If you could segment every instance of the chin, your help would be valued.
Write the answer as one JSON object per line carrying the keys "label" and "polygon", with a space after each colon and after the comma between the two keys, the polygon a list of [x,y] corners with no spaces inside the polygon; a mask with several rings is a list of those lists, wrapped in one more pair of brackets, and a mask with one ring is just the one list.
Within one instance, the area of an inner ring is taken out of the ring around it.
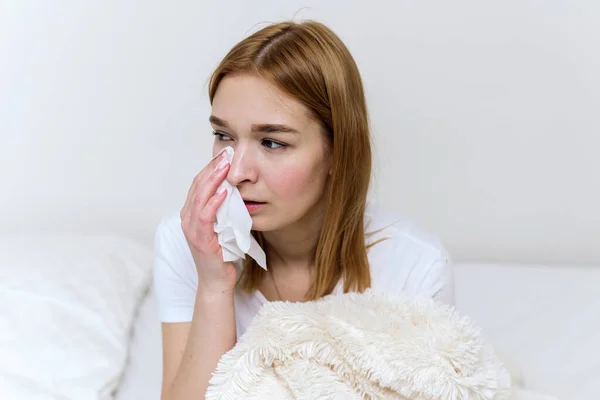
{"label": "chin", "polygon": [[251,229],[254,231],[260,232],[264,231],[264,225],[265,225],[260,217],[255,216],[251,216],[252,221],[252,225]]}
{"label": "chin", "polygon": [[252,230],[259,232],[266,232],[276,230],[280,228],[282,224],[279,224],[271,218],[263,216],[252,216]]}

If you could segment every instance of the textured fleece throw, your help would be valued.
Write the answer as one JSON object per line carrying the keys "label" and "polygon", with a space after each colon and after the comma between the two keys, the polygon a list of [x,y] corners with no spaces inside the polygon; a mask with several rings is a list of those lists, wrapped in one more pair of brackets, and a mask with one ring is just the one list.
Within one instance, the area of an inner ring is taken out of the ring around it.
{"label": "textured fleece throw", "polygon": [[205,399],[409,399],[414,400],[437,399],[512,399],[510,377],[490,346],[483,339],[479,329],[466,317],[462,317],[452,308],[427,299],[416,300],[368,291],[361,294],[353,293],[327,296],[319,300],[305,303],[273,302],[264,305],[246,332],[232,350],[223,355],[211,379]]}

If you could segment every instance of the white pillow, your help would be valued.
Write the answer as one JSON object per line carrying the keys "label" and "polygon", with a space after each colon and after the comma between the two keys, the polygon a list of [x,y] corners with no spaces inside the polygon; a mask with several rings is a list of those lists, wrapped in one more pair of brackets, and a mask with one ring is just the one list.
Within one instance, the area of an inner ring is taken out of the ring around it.
{"label": "white pillow", "polygon": [[53,235],[35,234],[0,236],[0,399],[22,400],[43,399],[69,399],[86,400],[109,399],[119,383],[127,358],[130,332],[137,309],[151,282],[153,253],[151,249],[132,240],[114,235],[87,235],[74,233]]}

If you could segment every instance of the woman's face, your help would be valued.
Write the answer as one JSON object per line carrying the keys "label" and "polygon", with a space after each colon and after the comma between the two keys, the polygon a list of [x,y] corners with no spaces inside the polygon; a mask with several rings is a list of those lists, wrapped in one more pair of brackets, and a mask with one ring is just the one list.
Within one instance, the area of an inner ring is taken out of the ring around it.
{"label": "woman's face", "polygon": [[[231,146],[235,152],[227,178],[230,184],[237,186],[253,220],[253,229],[259,231],[271,231],[286,227],[317,211],[323,206],[325,190],[331,166],[331,157],[329,147],[318,123],[310,117],[308,109],[299,102],[261,78],[250,74],[226,76],[220,83],[212,104],[211,124],[216,134],[213,150],[213,157],[224,147]],[[261,203],[254,205],[251,201]]]}

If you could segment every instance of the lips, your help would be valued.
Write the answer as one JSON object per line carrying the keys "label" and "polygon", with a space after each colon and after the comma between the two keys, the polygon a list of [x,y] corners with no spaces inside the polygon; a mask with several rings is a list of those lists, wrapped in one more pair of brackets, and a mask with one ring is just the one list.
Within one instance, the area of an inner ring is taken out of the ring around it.
{"label": "lips", "polygon": [[258,202],[254,200],[244,199],[244,204],[246,208],[251,215],[258,213],[266,204],[265,202]]}
{"label": "lips", "polygon": [[257,200],[245,199],[245,198],[243,199],[245,204],[265,204],[265,202],[255,201]]}

